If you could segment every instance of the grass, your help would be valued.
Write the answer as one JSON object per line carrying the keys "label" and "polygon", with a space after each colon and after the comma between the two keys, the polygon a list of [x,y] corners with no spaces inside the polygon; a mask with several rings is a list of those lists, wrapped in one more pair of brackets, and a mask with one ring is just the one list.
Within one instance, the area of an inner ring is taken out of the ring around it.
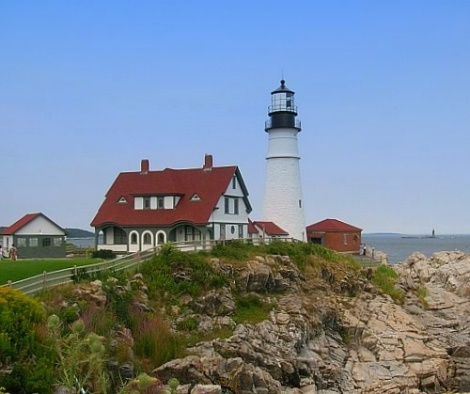
{"label": "grass", "polygon": [[384,265],[379,265],[375,271],[374,275],[372,279],[372,283],[377,286],[386,294],[390,295],[394,301],[398,303],[402,303],[405,295],[403,291],[395,286],[395,283],[397,276],[396,272],[391,267]]}
{"label": "grass", "polygon": [[33,276],[41,274],[45,271],[50,272],[67,268],[71,268],[76,265],[79,266],[83,266],[95,263],[101,260],[96,259],[87,258],[75,258],[71,259],[29,259],[13,261],[5,259],[0,260],[0,285],[6,284],[9,280],[13,282]]}

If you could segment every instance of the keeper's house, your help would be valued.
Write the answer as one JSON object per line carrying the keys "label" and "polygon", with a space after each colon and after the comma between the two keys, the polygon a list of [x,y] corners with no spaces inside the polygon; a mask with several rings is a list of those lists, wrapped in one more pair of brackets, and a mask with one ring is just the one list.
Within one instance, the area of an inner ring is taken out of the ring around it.
{"label": "keeper's house", "polygon": [[24,216],[2,232],[3,240],[3,247],[6,252],[14,245],[17,249],[17,254],[19,259],[32,258],[64,258],[66,255],[66,231],[42,213],[31,213]]}
{"label": "keeper's house", "polygon": [[325,219],[325,220],[315,223],[306,227],[307,239],[308,241],[316,244],[320,244],[330,249],[332,249],[338,252],[351,253],[358,253],[361,242],[361,237],[362,229],[351,225],[336,219]]}
{"label": "keeper's house", "polygon": [[[203,166],[198,168],[176,169],[167,168],[159,171],[150,171],[148,160],[142,160],[140,171],[120,173],[106,194],[105,199],[91,223],[95,230],[95,244],[97,249],[106,249],[125,253],[145,250],[169,242],[179,242],[198,243],[205,240],[226,240],[248,238],[248,215],[252,209],[248,197],[248,192],[239,169],[235,166],[214,167],[212,155],[205,155]],[[102,239],[102,244],[97,243]]]}

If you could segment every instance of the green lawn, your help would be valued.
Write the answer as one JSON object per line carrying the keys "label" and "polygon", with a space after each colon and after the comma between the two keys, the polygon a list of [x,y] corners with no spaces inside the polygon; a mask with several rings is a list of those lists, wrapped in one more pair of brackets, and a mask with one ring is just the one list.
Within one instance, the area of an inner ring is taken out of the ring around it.
{"label": "green lawn", "polygon": [[50,272],[67,268],[70,268],[76,265],[80,266],[92,264],[101,261],[100,259],[84,258],[71,258],[69,259],[53,259],[49,260],[45,259],[41,259],[37,260],[33,259],[29,259],[14,261],[4,259],[0,261],[0,285],[6,284],[10,280],[14,282],[29,277],[41,274],[45,271]]}

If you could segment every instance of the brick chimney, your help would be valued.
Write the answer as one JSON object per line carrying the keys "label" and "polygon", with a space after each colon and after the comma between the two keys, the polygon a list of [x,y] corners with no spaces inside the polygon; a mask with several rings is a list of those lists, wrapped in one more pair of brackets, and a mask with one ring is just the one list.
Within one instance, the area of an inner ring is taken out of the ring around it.
{"label": "brick chimney", "polygon": [[149,160],[147,159],[142,159],[141,162],[141,174],[147,174],[149,170]]}
{"label": "brick chimney", "polygon": [[213,166],[213,159],[212,155],[208,154],[205,154],[203,169],[205,171],[211,171]]}

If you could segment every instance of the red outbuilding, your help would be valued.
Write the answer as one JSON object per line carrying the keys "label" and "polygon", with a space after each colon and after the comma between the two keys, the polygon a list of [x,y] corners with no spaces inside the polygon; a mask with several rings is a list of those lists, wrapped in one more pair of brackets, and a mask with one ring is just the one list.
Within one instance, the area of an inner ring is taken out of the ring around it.
{"label": "red outbuilding", "polygon": [[307,240],[313,243],[320,244],[326,247],[334,250],[338,252],[349,253],[359,253],[359,250],[361,242],[361,235],[362,229],[351,225],[336,219],[325,219],[325,220],[315,223],[306,227]]}

